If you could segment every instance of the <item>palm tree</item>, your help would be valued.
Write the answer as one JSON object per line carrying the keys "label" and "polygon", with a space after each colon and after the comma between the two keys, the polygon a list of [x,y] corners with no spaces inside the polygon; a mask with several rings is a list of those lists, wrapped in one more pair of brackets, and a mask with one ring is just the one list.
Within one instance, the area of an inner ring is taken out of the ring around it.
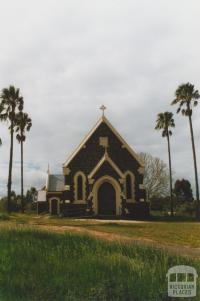
{"label": "palm tree", "polygon": [[23,109],[23,97],[20,96],[20,90],[15,88],[14,86],[10,86],[9,88],[4,88],[1,93],[0,97],[1,101],[0,106],[0,120],[3,121],[8,121],[9,123],[10,137],[10,149],[9,168],[8,181],[7,188],[8,186],[7,205],[7,210],[9,213],[10,209],[11,191],[12,183],[12,173],[13,153],[13,135],[15,124],[15,116],[17,111],[19,110],[19,111]]}
{"label": "palm tree", "polygon": [[21,208],[22,214],[24,211],[24,195],[23,178],[23,143],[24,143],[26,139],[25,132],[30,130],[31,126],[32,126],[32,122],[27,113],[21,112],[19,112],[16,116],[16,130],[17,134],[16,137],[21,146]]}
{"label": "palm tree", "polygon": [[162,130],[162,137],[166,137],[167,138],[168,150],[169,164],[170,182],[170,198],[171,212],[171,216],[175,215],[174,214],[173,209],[173,205],[172,186],[172,177],[171,158],[170,139],[171,134],[172,136],[172,131],[169,129],[176,126],[175,125],[173,117],[173,113],[169,112],[165,112],[163,113],[159,113],[157,116],[156,125],[155,129],[158,130]]}
{"label": "palm tree", "polygon": [[184,116],[188,117],[189,121],[190,130],[192,147],[193,154],[194,168],[195,174],[196,194],[197,206],[196,211],[196,215],[199,220],[200,218],[200,210],[199,191],[198,178],[197,167],[196,156],[194,138],[192,120],[192,108],[198,105],[198,100],[200,97],[198,90],[195,90],[195,86],[189,83],[185,83],[187,84],[183,84],[178,87],[175,93],[176,98],[172,101],[171,105],[178,104],[179,106],[177,110],[177,113],[181,112],[183,116]]}

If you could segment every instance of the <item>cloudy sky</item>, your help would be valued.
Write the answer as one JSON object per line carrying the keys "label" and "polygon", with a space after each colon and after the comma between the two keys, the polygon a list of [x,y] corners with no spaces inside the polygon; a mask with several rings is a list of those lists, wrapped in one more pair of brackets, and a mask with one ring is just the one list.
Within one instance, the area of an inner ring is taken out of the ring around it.
{"label": "cloudy sky", "polygon": [[[101,115],[99,108],[102,103],[107,106],[106,114],[111,122],[134,149],[137,152],[143,151],[159,157],[167,162],[167,153],[166,142],[154,129],[157,112],[169,110],[175,112],[175,108],[170,106],[175,90],[179,84],[190,81],[200,90],[200,42],[199,38],[200,28],[200,0],[83,0],[41,0],[0,0],[0,89],[12,84],[20,88],[25,101],[25,109],[30,115],[33,121],[33,126],[25,144],[25,188],[32,186],[41,187],[45,181],[47,165],[50,164],[51,172],[61,172],[61,165]],[[193,165],[188,120],[180,116],[175,116],[176,127],[171,141],[174,178],[184,177],[193,181]],[[3,142],[0,152],[0,194],[5,195],[8,170],[9,140],[7,125],[0,125],[0,136]],[[20,168],[20,160],[19,145],[15,143],[13,179],[14,189],[19,190]],[[200,169],[200,108],[196,108],[193,118],[197,151],[198,164]]]}

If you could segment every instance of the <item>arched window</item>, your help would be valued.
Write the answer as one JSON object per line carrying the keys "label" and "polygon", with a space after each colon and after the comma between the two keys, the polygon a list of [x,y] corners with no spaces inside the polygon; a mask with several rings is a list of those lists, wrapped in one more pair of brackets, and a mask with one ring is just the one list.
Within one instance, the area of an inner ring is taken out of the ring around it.
{"label": "arched window", "polygon": [[83,200],[83,179],[82,175],[79,175],[77,179],[77,196],[78,200]]}
{"label": "arched window", "polygon": [[75,202],[85,202],[86,196],[86,178],[83,172],[80,171],[76,173],[74,177],[74,198]]}
{"label": "arched window", "polygon": [[130,201],[134,201],[135,199],[135,178],[133,174],[129,171],[128,170],[125,174],[125,193],[126,199]]}
{"label": "arched window", "polygon": [[126,198],[128,199],[132,199],[132,186],[131,188],[132,184],[131,178],[130,174],[127,174],[126,179]]}

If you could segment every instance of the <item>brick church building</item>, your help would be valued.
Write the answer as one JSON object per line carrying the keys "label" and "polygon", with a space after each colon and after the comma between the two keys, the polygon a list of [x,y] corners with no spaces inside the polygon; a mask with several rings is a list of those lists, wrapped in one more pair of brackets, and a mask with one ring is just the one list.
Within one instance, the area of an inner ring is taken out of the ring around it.
{"label": "brick church building", "polygon": [[144,166],[139,157],[116,130],[105,116],[103,106],[103,114],[102,116],[77,148],[63,164],[63,173],[59,175],[52,174],[48,172],[45,190],[39,192],[38,206],[38,214],[44,210],[53,215],[72,216],[116,216],[142,218],[148,217],[149,213],[149,205],[146,201],[145,190],[143,183]]}

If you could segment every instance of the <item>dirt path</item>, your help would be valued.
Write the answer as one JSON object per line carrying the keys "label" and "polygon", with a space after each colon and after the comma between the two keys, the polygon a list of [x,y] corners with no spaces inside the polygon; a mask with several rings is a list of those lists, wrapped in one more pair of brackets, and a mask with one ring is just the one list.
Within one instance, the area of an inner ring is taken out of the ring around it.
{"label": "dirt path", "polygon": [[77,233],[85,234],[93,236],[97,238],[106,240],[111,241],[117,241],[129,243],[134,243],[143,246],[153,247],[176,255],[187,256],[200,259],[200,248],[194,248],[190,247],[171,244],[171,245],[167,243],[166,245],[150,239],[142,238],[135,238],[117,234],[102,232],[94,230],[89,230],[82,227],[76,226],[65,226],[43,225],[39,225],[34,224],[30,225],[44,230],[60,233],[70,232]]}

